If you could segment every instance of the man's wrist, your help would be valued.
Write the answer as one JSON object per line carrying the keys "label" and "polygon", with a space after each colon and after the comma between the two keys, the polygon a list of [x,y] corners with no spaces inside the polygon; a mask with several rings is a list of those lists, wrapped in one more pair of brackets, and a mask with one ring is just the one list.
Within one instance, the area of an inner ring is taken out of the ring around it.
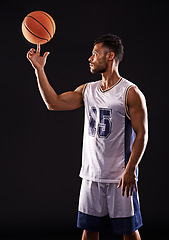
{"label": "man's wrist", "polygon": [[136,168],[136,165],[132,164],[128,164],[126,167],[126,170],[130,172],[135,172]]}
{"label": "man's wrist", "polygon": [[35,67],[35,72],[38,73],[44,72],[44,68],[36,69]]}

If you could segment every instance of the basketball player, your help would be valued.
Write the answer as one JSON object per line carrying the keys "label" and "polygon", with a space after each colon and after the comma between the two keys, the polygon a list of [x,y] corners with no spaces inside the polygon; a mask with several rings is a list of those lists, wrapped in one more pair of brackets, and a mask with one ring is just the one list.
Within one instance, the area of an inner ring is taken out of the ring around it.
{"label": "basketball player", "polygon": [[123,57],[123,46],[121,40],[118,36],[112,34],[108,34],[98,38],[95,42],[91,57],[89,59],[90,70],[92,74],[100,73],[102,77],[101,81],[90,82],[80,86],[74,91],[69,91],[58,96],[49,83],[46,75],[44,69],[49,51],[40,57],[40,45],[37,46],[37,50],[32,48],[28,53],[27,56],[34,68],[37,78],[38,86],[42,97],[46,105],[49,110],[71,110],[76,109],[84,104],[85,108],[85,119],[83,143],[82,164],[80,175],[82,182],[80,194],[79,203],[77,226],[83,229],[82,240],[98,240],[100,231],[104,230],[108,219],[113,234],[122,234],[125,240],[140,240],[141,238],[138,230],[142,225],[142,220],[139,205],[138,190],[137,186],[138,176],[138,165],[142,157],[146,147],[148,135],[147,111],[145,98],[136,85],[120,76],[118,69],[119,64]]}

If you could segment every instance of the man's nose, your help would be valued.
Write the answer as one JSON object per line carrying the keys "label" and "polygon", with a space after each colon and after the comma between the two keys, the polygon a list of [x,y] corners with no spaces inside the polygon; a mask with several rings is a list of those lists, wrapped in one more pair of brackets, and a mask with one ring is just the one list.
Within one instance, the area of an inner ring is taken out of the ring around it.
{"label": "man's nose", "polygon": [[92,60],[92,56],[90,56],[88,60],[90,63]]}

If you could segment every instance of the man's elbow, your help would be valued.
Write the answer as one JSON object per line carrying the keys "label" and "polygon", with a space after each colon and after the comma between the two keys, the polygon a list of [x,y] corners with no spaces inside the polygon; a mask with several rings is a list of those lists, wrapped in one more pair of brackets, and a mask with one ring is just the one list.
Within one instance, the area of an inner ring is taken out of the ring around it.
{"label": "man's elbow", "polygon": [[141,138],[145,146],[147,145],[148,141],[148,129],[144,129],[144,130],[140,132],[139,137],[140,135],[140,140]]}
{"label": "man's elbow", "polygon": [[146,145],[148,141],[148,129],[141,129],[140,131],[136,132],[137,139],[141,142],[142,142]]}
{"label": "man's elbow", "polygon": [[145,131],[144,138],[144,142],[145,146],[146,146],[148,142],[148,136],[149,138],[148,134],[148,130],[146,133]]}
{"label": "man's elbow", "polygon": [[56,107],[50,104],[46,104],[47,109],[50,111],[56,111],[57,110]]}

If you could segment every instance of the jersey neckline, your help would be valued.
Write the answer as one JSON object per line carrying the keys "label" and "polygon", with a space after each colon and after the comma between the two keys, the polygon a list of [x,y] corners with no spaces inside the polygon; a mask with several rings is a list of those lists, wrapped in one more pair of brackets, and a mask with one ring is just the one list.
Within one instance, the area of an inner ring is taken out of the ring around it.
{"label": "jersey neckline", "polygon": [[105,90],[102,90],[101,86],[102,88],[102,81],[98,88],[101,93],[105,93],[105,92],[109,91],[119,84],[123,79],[122,77],[121,77],[116,84],[109,88]]}

